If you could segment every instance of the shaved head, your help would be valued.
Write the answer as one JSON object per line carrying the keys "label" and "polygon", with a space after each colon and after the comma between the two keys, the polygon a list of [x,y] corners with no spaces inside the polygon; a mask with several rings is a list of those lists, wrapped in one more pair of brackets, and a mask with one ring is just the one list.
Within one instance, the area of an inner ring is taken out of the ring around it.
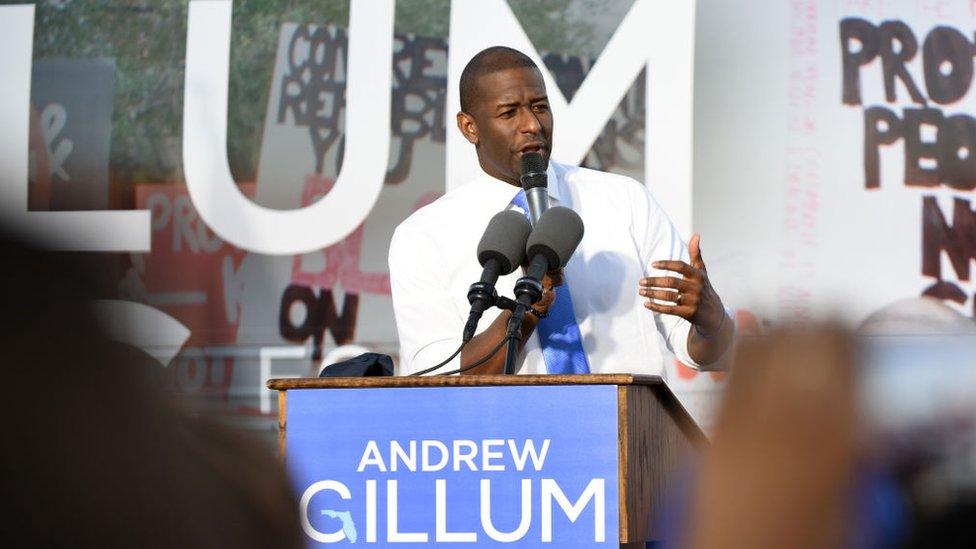
{"label": "shaved head", "polygon": [[460,93],[461,111],[456,114],[458,128],[467,141],[474,146],[481,168],[487,175],[519,187],[520,161],[522,155],[531,152],[540,154],[547,160],[551,149],[553,121],[542,73],[534,62],[523,53],[508,47],[493,47],[481,51],[470,60],[462,72],[460,80]]}
{"label": "shaved head", "polygon": [[474,56],[465,67],[462,72],[459,85],[460,91],[460,105],[463,112],[470,113],[472,108],[479,100],[481,96],[481,91],[478,86],[478,80],[483,76],[504,70],[515,68],[530,68],[538,71],[537,65],[526,55],[519,51],[512,48],[501,46],[495,46],[483,50]]}

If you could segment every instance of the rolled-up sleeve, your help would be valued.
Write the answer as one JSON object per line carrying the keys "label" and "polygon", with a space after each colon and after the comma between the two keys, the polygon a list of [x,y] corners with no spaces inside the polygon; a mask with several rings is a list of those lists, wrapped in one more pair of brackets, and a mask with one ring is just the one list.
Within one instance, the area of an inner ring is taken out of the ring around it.
{"label": "rolled-up sleeve", "polygon": [[[394,232],[388,257],[393,305],[400,346],[398,374],[405,375],[425,369],[441,362],[453,353],[461,343],[461,331],[463,323],[449,294],[440,259],[432,239],[423,232],[402,225]],[[440,371],[456,370],[460,364],[460,357],[456,357]]]}
{"label": "rolled-up sleeve", "polygon": [[[635,182],[634,198],[631,202],[632,206],[632,233],[639,250],[639,255],[645,276],[681,276],[680,274],[656,269],[651,266],[652,262],[663,260],[678,260],[690,263],[690,257],[687,247],[673,223],[646,187]],[[693,324],[678,316],[652,312],[655,326],[670,350],[682,363],[695,368],[702,367],[692,359],[688,351],[688,336]]]}

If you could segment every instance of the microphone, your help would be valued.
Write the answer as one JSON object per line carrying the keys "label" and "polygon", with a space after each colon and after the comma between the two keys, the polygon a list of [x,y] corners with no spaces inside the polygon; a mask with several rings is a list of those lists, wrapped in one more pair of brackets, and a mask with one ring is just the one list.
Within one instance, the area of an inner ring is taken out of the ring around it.
{"label": "microphone", "polygon": [[479,243],[477,253],[479,262],[483,267],[481,278],[469,288],[468,297],[471,308],[468,319],[463,331],[462,342],[468,342],[473,337],[479,321],[484,311],[495,304],[497,296],[494,286],[499,276],[509,274],[522,264],[525,254],[527,240],[532,229],[528,220],[517,211],[509,210],[497,213],[490,221]]}
{"label": "microphone", "polygon": [[509,342],[505,364],[505,374],[514,374],[514,365],[517,352],[516,341],[521,340],[521,327],[526,311],[535,303],[541,299],[543,289],[541,281],[548,271],[565,267],[581,241],[584,233],[583,222],[577,213],[568,208],[556,206],[544,212],[526,242],[526,254],[531,259],[526,275],[518,280],[515,286],[517,306],[509,321],[507,335]]}
{"label": "microphone", "polygon": [[547,163],[540,153],[525,153],[520,160],[520,181],[525,192],[529,211],[533,225],[537,225],[543,213],[549,209],[549,200],[547,188],[548,184],[547,177]]}
{"label": "microphone", "polygon": [[[542,291],[541,281],[547,272],[564,267],[572,256],[582,239],[584,232],[583,222],[577,213],[569,208],[557,206],[545,211],[526,242],[526,253],[530,261],[526,276],[517,281],[515,290],[518,302],[527,308],[540,299]],[[534,295],[537,286],[539,295]],[[525,286],[520,293],[520,285]]]}

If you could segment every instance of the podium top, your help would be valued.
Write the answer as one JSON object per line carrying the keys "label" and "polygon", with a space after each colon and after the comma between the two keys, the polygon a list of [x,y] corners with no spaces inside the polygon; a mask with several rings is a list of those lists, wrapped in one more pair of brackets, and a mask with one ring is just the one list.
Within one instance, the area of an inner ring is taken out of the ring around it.
{"label": "podium top", "polygon": [[[701,446],[707,439],[694,420],[659,375],[610,374],[554,375],[495,375],[427,376],[416,377],[410,376],[342,377],[318,378],[286,378],[270,379],[266,384],[269,389],[280,391],[283,398],[287,390],[312,389],[350,389],[395,388],[537,386],[610,385],[629,388],[624,390],[629,394],[637,387],[648,387],[662,409],[694,445]],[[620,401],[622,408],[627,408],[626,398]]]}
{"label": "podium top", "polygon": [[620,386],[637,385],[666,387],[661,377],[652,375],[612,374],[586,374],[584,375],[482,375],[410,377],[406,376],[344,377],[318,378],[294,378],[270,379],[267,383],[268,388],[274,390],[346,388],[390,388],[435,387],[502,386],[551,385],[616,385]]}

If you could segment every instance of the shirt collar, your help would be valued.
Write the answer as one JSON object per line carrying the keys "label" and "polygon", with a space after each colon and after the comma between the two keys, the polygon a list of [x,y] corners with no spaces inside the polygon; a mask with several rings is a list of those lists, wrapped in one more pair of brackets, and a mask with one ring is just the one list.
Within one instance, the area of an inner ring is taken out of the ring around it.
{"label": "shirt collar", "polygon": [[[509,204],[521,188],[496,178],[483,172],[479,181],[485,188],[490,193],[504,199]],[[560,202],[560,198],[563,184],[562,178],[560,176],[560,170],[557,171],[555,162],[550,161],[547,169],[548,183],[547,188],[548,194],[551,200],[556,203]]]}

